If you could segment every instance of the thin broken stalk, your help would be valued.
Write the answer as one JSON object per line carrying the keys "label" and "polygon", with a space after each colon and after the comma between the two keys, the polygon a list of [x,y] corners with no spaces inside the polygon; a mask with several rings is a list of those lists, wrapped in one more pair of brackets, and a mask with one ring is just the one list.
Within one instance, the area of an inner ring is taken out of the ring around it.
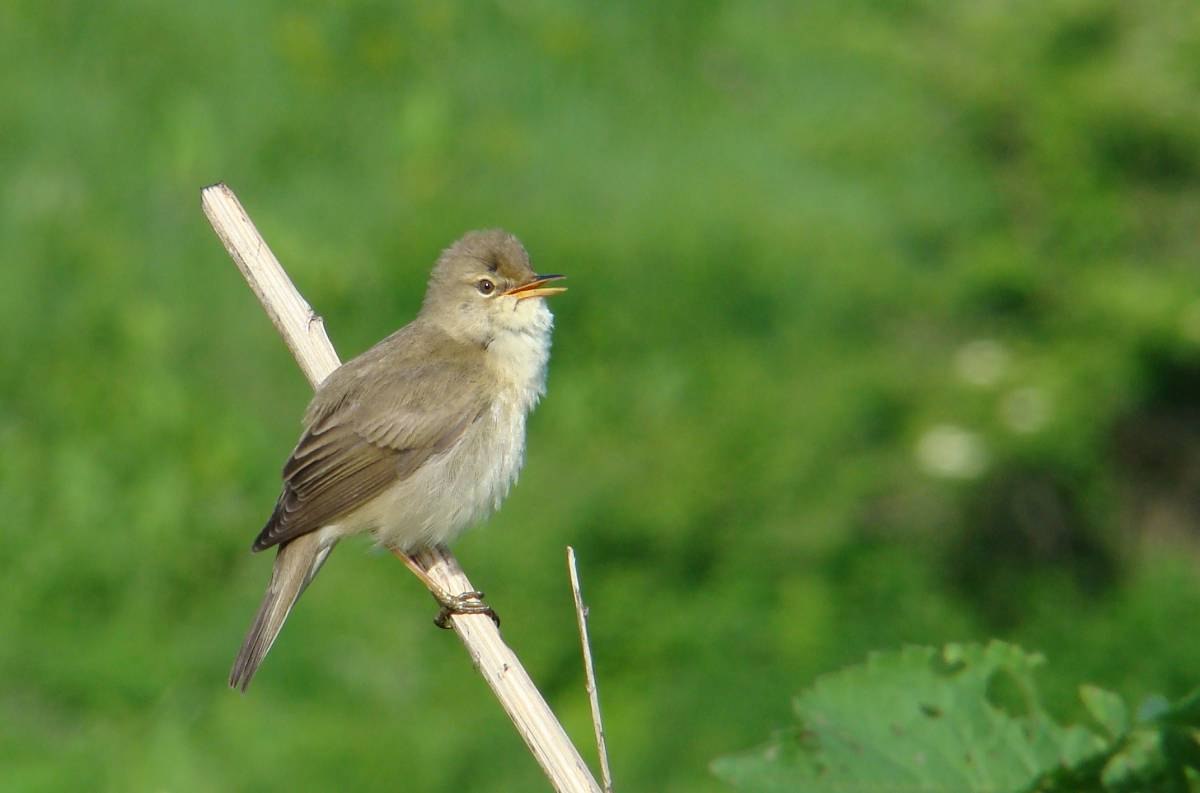
{"label": "thin broken stalk", "polygon": [[590,705],[604,789],[607,793],[612,793],[612,782],[606,746],[605,733],[603,728],[587,623],[588,609],[583,603],[574,549],[568,545],[567,554],[571,585],[575,606],[585,668],[585,683]]}

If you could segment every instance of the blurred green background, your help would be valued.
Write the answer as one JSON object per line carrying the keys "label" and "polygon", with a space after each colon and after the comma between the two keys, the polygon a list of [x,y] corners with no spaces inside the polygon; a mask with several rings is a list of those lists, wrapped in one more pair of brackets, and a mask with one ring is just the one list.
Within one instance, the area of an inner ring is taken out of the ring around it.
{"label": "blurred green background", "polygon": [[587,757],[594,757],[564,561],[566,543],[579,549],[614,771],[623,791],[722,791],[706,766],[713,757],[753,746],[789,719],[789,697],[815,677],[881,648],[1000,636],[1047,653],[1046,693],[1063,718],[1077,717],[1075,685],[1089,679],[1137,700],[1155,691],[1175,697],[1200,682],[1200,276],[1200,5],[1116,0],[735,3],[43,2],[0,3],[0,502],[4,507],[0,597],[0,788],[16,790],[542,790],[546,783],[453,636],[432,628],[433,603],[402,566],[363,543],[345,543],[297,608],[247,697],[226,690],[225,675],[266,583],[272,558],[247,552],[271,505],[310,390],[199,211],[199,188],[221,179],[231,183],[347,358],[413,317],[437,252],[468,228],[502,225],[522,237],[539,269],[570,273],[569,292],[554,302],[558,323],[547,398],[532,419],[526,473],[502,512],[455,546],[465,567],[505,618],[503,630]]}

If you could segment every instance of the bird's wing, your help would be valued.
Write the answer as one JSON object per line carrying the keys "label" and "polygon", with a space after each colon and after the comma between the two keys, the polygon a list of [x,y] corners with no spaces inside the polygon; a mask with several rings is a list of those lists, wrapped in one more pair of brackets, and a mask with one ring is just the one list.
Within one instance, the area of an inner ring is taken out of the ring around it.
{"label": "bird's wing", "polygon": [[252,546],[259,551],[329,525],[384,491],[390,485],[407,477],[429,459],[452,448],[487,406],[478,389],[465,387],[468,374],[453,366],[418,366],[409,370],[409,378],[365,386],[353,385],[359,378],[345,377],[333,385],[342,391],[328,408],[310,414],[311,423],[283,469],[284,487],[271,516]]}

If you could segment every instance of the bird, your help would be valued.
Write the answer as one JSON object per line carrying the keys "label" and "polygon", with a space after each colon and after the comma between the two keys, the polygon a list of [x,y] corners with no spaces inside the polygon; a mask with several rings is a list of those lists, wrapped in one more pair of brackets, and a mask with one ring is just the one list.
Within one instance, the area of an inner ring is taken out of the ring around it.
{"label": "bird", "polygon": [[[283,487],[269,518],[251,546],[254,552],[278,548],[266,593],[233,664],[228,684],[245,692],[299,597],[319,572],[340,538],[366,533],[421,573],[407,555],[422,549],[443,546],[499,508],[517,478],[524,461],[527,415],[544,395],[554,320],[545,299],[566,290],[549,284],[565,276],[535,274],[526,249],[515,236],[498,228],[469,232],[441,252],[432,270],[421,307],[414,320],[333,371],[317,388],[304,416],[302,434],[282,470]],[[441,626],[447,613],[491,612],[478,592],[452,596],[432,590],[443,607]]]}

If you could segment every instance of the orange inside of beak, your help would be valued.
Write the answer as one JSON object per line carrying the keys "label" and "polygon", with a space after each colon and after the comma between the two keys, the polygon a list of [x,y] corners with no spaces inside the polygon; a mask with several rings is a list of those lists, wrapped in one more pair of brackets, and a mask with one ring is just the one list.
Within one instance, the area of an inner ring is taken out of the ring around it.
{"label": "orange inside of beak", "polygon": [[519,300],[536,297],[549,297],[566,291],[566,287],[543,287],[542,285],[566,277],[559,274],[540,275],[530,282],[513,288],[504,293],[517,298]]}

